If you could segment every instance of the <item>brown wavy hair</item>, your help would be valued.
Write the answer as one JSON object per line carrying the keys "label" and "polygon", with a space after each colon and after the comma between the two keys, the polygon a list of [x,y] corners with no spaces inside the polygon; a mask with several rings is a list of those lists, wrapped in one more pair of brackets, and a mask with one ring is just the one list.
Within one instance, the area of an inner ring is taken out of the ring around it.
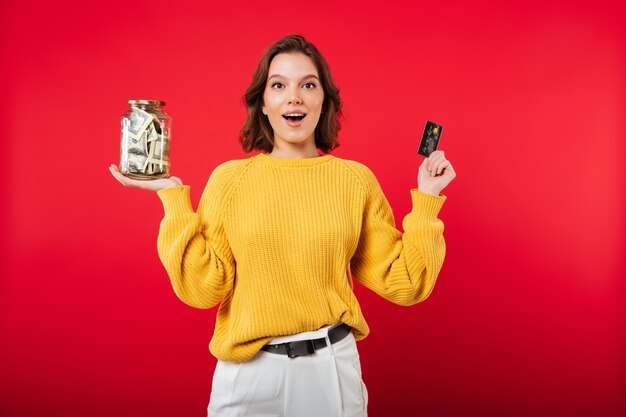
{"label": "brown wavy hair", "polygon": [[274,132],[268,119],[262,112],[263,96],[267,81],[270,65],[273,58],[280,53],[302,53],[308,56],[316,66],[324,93],[324,100],[322,106],[322,112],[314,133],[316,147],[324,153],[328,153],[339,146],[338,133],[341,127],[341,122],[344,118],[342,111],[342,102],[339,94],[339,90],[332,77],[328,63],[315,46],[300,35],[294,34],[283,37],[275,42],[265,50],[256,69],[252,80],[243,97],[243,102],[247,110],[247,117],[244,125],[240,132],[239,139],[244,152],[248,153],[256,149],[266,152],[271,152],[274,146]]}

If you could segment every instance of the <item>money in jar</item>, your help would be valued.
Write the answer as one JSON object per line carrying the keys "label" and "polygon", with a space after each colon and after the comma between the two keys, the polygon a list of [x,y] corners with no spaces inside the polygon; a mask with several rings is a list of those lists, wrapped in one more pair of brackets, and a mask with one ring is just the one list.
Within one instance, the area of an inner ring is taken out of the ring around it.
{"label": "money in jar", "polygon": [[170,176],[170,160],[169,156],[171,124],[171,119],[163,109],[165,102],[158,100],[140,100],[134,99],[129,101],[129,109],[121,116],[120,165],[120,172],[125,176],[136,179],[147,179],[166,178]]}

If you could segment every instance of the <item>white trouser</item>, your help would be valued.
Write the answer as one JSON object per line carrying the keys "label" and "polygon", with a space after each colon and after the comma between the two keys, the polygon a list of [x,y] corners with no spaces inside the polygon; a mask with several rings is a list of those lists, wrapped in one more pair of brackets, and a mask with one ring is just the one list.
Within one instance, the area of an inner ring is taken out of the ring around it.
{"label": "white trouser", "polygon": [[310,332],[306,332],[288,336],[276,337],[267,343],[274,344],[307,339],[326,338],[327,346],[311,354],[293,358],[260,350],[251,360],[244,362],[227,362],[218,360],[214,374],[208,412],[209,417],[237,417],[244,416],[267,417],[367,417],[368,392],[362,378],[359,354],[352,331],[343,339],[330,346],[327,332],[341,322]]}

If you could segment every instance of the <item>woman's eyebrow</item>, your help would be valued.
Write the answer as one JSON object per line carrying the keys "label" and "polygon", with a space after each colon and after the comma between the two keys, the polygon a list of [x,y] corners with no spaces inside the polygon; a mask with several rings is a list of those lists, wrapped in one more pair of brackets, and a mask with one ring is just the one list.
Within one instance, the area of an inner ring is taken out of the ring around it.
{"label": "woman's eyebrow", "polygon": [[[319,82],[319,78],[316,75],[312,74],[310,74],[305,76],[300,80],[303,80],[309,78],[316,78]],[[272,74],[268,79],[268,80],[275,77],[282,78],[287,78],[280,74]]]}

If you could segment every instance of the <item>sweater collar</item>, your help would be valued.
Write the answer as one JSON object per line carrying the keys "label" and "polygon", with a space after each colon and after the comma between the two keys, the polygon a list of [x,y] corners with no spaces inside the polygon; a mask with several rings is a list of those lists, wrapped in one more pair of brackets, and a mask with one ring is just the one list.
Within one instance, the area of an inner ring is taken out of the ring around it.
{"label": "sweater collar", "polygon": [[334,156],[330,154],[326,154],[321,156],[308,158],[300,158],[296,159],[280,158],[269,155],[270,154],[261,153],[255,156],[258,160],[268,163],[274,166],[283,167],[308,167],[318,165],[334,158]]}

